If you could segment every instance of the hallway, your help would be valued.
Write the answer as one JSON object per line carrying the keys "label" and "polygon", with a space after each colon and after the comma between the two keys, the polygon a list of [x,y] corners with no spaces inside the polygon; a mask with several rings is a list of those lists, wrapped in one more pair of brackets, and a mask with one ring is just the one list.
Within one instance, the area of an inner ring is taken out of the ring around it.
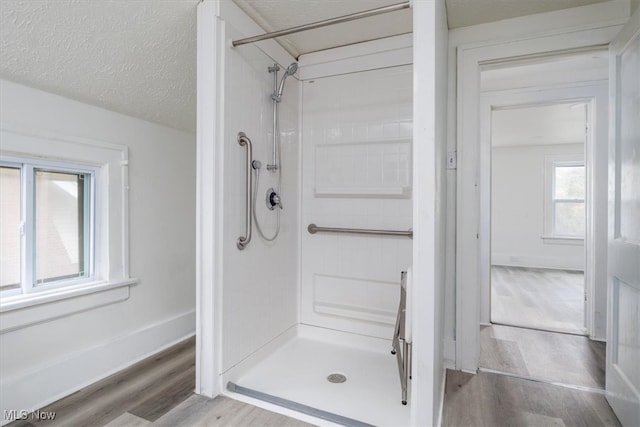
{"label": "hallway", "polygon": [[442,426],[473,426],[477,427],[520,426],[620,426],[619,422],[609,406],[603,394],[584,391],[482,371],[475,375],[458,371],[447,370]]}
{"label": "hallway", "polygon": [[592,341],[582,336],[499,325],[481,327],[480,369],[477,375],[456,371],[448,370],[446,383],[442,426],[450,426],[620,426],[604,395],[606,343]]}
{"label": "hallway", "polygon": [[605,361],[606,343],[594,341],[582,336],[499,325],[481,326],[481,340],[480,367],[543,380],[604,390],[605,380]]}

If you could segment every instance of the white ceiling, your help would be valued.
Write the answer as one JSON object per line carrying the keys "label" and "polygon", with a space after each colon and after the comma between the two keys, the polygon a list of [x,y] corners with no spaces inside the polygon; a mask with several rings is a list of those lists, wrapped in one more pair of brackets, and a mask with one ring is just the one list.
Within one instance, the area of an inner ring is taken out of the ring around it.
{"label": "white ceiling", "polygon": [[[0,0],[0,77],[108,109],[180,129],[195,131],[196,58],[196,7],[199,0]],[[233,0],[269,31],[400,2],[393,0]],[[411,32],[411,12],[407,10],[285,37],[278,40],[294,55],[391,35]],[[606,0],[446,0],[449,24],[451,28],[598,2]]]}
{"label": "white ceiling", "polygon": [[585,130],[586,112],[585,105],[580,103],[564,103],[552,105],[534,106],[493,111],[491,127],[492,131],[492,147],[542,145],[576,143],[584,143],[585,137]]}
{"label": "white ceiling", "polygon": [[26,0],[0,0],[0,77],[40,89],[122,113],[185,130],[195,131],[196,53],[196,7],[198,0],[161,1],[151,0]]}
{"label": "white ceiling", "polygon": [[598,3],[605,2],[609,0],[446,0],[447,15],[449,28],[451,29],[491,22],[528,15],[547,12]]}

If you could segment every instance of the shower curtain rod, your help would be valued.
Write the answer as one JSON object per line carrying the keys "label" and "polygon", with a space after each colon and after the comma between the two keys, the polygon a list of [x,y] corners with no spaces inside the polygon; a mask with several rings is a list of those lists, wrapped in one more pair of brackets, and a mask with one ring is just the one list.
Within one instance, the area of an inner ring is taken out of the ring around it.
{"label": "shower curtain rod", "polygon": [[378,15],[401,10],[410,7],[410,0],[405,2],[351,14],[306,24],[290,28],[236,40],[231,43],[234,47],[259,41],[274,38],[291,34],[323,27]]}

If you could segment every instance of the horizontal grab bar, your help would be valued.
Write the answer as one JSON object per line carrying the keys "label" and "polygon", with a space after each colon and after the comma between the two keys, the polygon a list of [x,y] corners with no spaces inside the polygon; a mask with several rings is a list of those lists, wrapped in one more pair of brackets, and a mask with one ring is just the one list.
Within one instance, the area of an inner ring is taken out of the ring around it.
{"label": "horizontal grab bar", "polygon": [[408,231],[392,230],[363,229],[344,228],[326,227],[320,227],[315,224],[309,224],[307,229],[310,234],[314,234],[317,232],[344,233],[355,234],[374,235],[385,236],[395,236],[413,238],[413,230],[409,229]]}

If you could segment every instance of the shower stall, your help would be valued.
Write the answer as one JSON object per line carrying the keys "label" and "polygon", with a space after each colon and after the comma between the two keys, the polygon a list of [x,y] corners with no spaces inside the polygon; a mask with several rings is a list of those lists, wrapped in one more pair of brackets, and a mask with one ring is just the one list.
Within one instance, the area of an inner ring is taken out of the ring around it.
{"label": "shower stall", "polygon": [[[412,327],[429,307],[429,301],[414,314],[414,302],[425,289],[413,290],[411,275],[416,245],[425,240],[416,231],[415,159],[413,33],[293,58],[274,39],[234,46],[234,41],[265,32],[232,2],[203,2],[198,6],[198,238],[197,393],[210,396],[222,394],[317,423],[353,425],[411,425],[433,416],[433,390],[438,390],[443,376],[432,366],[439,350],[418,336],[426,336],[423,321],[411,338]],[[421,265],[414,277],[424,273]]]}

